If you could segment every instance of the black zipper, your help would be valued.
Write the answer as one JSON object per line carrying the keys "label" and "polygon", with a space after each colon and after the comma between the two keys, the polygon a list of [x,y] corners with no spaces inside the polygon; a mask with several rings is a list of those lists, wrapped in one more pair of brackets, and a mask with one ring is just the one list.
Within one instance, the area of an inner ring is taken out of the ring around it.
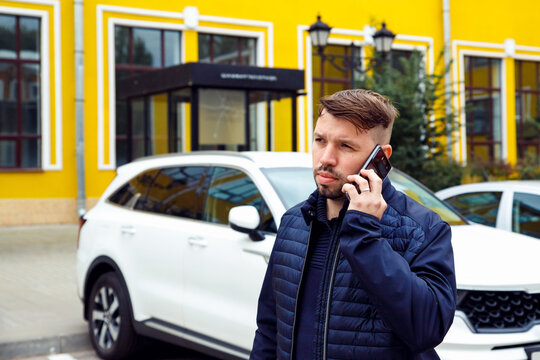
{"label": "black zipper", "polygon": [[325,323],[324,329],[323,350],[323,360],[327,359],[326,358],[327,342],[328,326],[330,307],[331,298],[335,272],[337,265],[340,251],[339,250],[339,243],[334,256],[334,260],[331,273],[328,293],[326,306]]}
{"label": "black zipper", "polygon": [[[291,347],[290,356],[290,360],[293,360],[294,350],[295,327],[298,308],[298,299],[303,278],[309,249],[309,244],[310,244],[313,226],[313,219],[310,224],[310,228],[308,240],[306,247],[306,250],[299,283],[296,296],[295,304],[294,317],[292,326]],[[310,211],[310,215],[313,216],[313,215]]]}

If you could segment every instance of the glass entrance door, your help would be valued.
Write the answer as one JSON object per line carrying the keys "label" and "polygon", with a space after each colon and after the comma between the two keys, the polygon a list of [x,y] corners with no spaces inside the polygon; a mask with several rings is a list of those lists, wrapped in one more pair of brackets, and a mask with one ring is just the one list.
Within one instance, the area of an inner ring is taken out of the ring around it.
{"label": "glass entrance door", "polygon": [[[201,88],[196,91],[198,99],[197,113],[192,119],[192,126],[195,125],[195,130],[192,134],[192,150],[260,151],[271,150],[278,144],[290,144],[294,136],[290,130],[295,122],[295,110],[296,94],[292,92],[286,92],[251,90],[236,90]],[[279,117],[282,127],[276,129],[272,121],[273,117]]]}
{"label": "glass entrance door", "polygon": [[199,109],[198,130],[199,128],[198,141],[200,150],[222,150],[241,151],[250,150],[249,142],[250,125],[253,126],[250,121],[246,121],[247,110],[246,91],[240,90],[227,90],[202,88],[198,90]]}

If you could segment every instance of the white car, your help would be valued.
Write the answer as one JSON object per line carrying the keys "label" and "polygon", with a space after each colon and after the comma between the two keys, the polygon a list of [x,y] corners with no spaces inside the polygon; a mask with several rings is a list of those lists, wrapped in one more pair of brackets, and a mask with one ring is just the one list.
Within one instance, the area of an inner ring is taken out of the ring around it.
{"label": "white car", "polygon": [[540,180],[520,180],[518,181],[502,181],[475,183],[455,186],[435,192],[437,196],[453,206],[466,218],[474,222],[535,237],[540,239]]}
{"label": "white car", "polygon": [[[138,336],[150,336],[195,349],[225,359],[248,359],[256,325],[257,300],[281,216],[288,208],[305,199],[315,189],[310,155],[297,153],[256,153],[203,152],[147,158],[120,167],[117,175],[94,208],[81,221],[77,258],[78,291],[83,303],[92,344],[101,358],[119,360],[131,352]],[[416,181],[395,169],[389,175],[394,186],[440,214],[452,227],[459,302],[453,324],[444,341],[437,349],[442,359],[531,359],[540,357],[540,243],[528,237],[483,226],[470,224]]]}

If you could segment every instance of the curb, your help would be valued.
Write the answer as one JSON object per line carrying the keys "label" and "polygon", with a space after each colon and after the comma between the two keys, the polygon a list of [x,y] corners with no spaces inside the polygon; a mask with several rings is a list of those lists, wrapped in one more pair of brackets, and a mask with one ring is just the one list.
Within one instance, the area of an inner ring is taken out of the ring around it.
{"label": "curb", "polygon": [[0,359],[6,360],[24,357],[47,355],[86,350],[92,349],[88,333],[82,333],[80,334],[66,335],[30,340],[18,341],[6,343],[0,343]]}

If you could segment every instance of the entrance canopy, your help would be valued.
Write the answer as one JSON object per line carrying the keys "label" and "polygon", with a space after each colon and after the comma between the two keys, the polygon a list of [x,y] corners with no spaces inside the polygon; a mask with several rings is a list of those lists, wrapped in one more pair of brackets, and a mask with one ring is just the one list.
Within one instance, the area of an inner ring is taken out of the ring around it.
{"label": "entrance canopy", "polygon": [[[151,111],[145,108],[142,114],[137,114],[141,101],[148,105],[150,99],[166,95],[168,105],[167,109],[168,139],[168,152],[187,150],[221,149],[228,150],[271,150],[276,127],[272,119],[279,117],[279,128],[288,127],[292,130],[290,134],[279,134],[279,142],[284,138],[290,139],[293,151],[297,151],[297,97],[305,94],[298,92],[304,88],[304,70],[201,63],[188,63],[145,73],[119,81],[117,87],[117,101],[128,104],[127,114],[131,117],[151,116]],[[190,135],[183,133],[185,137],[190,136],[189,147],[185,145],[181,129],[185,127],[185,119],[191,119]],[[156,106],[149,104],[151,110]]]}
{"label": "entrance canopy", "polygon": [[117,91],[118,97],[125,98],[149,95],[166,92],[186,87],[203,87],[237,89],[249,89],[281,91],[290,91],[295,92],[304,88],[304,70],[244,66],[200,63],[187,63],[176,66],[165,68],[126,79],[120,82]]}

